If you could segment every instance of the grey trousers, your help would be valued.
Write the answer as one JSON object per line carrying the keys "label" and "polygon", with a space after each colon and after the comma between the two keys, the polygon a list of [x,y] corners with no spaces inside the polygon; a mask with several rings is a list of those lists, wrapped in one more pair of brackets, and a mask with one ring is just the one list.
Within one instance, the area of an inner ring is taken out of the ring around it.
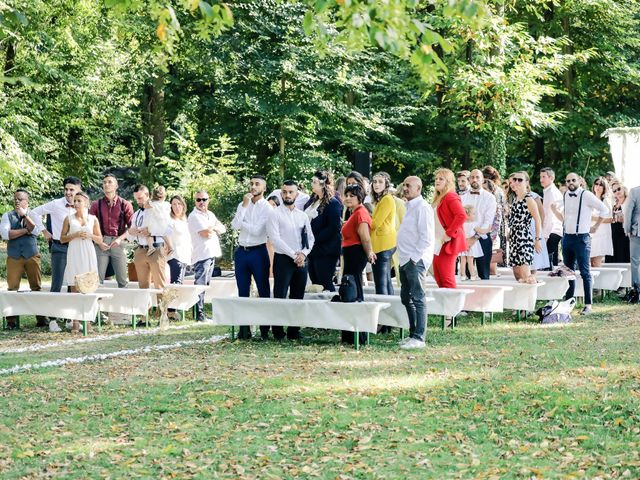
{"label": "grey trousers", "polygon": [[[99,278],[101,282],[104,282],[107,267],[110,261],[114,271],[119,288],[125,288],[128,282],[128,271],[126,253],[124,248],[121,243],[119,246],[103,251],[97,244],[95,246],[97,257]],[[108,246],[117,237],[104,236],[103,240]]]}
{"label": "grey trousers", "polygon": [[640,289],[640,236],[630,236],[630,260],[631,266],[632,284],[636,289]]}
{"label": "grey trousers", "polygon": [[51,292],[61,292],[67,261],[67,256],[68,244],[60,244],[55,242],[51,244],[51,267],[52,271]]}

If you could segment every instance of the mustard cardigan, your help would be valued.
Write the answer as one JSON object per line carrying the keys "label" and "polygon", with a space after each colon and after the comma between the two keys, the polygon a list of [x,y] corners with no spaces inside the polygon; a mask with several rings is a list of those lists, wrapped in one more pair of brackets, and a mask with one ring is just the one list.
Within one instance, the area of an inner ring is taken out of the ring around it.
{"label": "mustard cardigan", "polygon": [[386,194],[376,205],[373,212],[371,228],[371,240],[374,253],[378,253],[396,247],[397,240],[396,221],[396,207],[394,199],[391,194]]}

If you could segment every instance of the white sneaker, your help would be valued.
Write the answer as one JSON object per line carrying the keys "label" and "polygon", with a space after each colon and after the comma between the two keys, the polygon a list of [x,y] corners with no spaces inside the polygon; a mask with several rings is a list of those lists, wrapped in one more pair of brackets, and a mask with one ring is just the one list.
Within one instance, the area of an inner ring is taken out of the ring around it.
{"label": "white sneaker", "polygon": [[49,324],[49,331],[52,332],[60,332],[61,330],[61,329],[55,320],[51,320]]}
{"label": "white sneaker", "polygon": [[410,337],[409,341],[408,341],[400,346],[401,349],[418,349],[425,348],[425,342]]}
{"label": "white sneaker", "polygon": [[404,339],[400,340],[398,344],[401,346],[405,344],[410,340],[411,340],[411,337],[405,337]]}

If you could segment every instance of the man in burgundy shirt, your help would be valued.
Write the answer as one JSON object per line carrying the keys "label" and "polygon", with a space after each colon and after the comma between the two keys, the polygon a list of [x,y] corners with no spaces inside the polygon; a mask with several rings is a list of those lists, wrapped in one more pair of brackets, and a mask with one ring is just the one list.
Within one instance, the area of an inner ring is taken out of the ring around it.
{"label": "man in burgundy shirt", "polygon": [[110,260],[119,288],[127,287],[127,262],[126,253],[122,244],[127,234],[127,230],[131,225],[133,214],[133,208],[131,203],[117,195],[118,182],[114,174],[106,174],[103,180],[103,187],[104,197],[92,203],[89,213],[97,217],[103,237],[103,242],[96,246],[100,282],[104,281],[107,268]]}

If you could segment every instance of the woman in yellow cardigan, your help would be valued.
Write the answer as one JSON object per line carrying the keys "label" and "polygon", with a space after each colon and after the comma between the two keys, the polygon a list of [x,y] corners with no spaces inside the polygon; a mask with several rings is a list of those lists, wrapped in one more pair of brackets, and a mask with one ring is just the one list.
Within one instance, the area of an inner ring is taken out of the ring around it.
{"label": "woman in yellow cardigan", "polygon": [[397,234],[396,229],[396,207],[394,199],[389,190],[391,186],[390,176],[384,172],[374,174],[372,181],[372,197],[374,208],[372,217],[371,232],[372,249],[376,256],[376,260],[372,267],[375,285],[376,294],[394,295],[394,291],[391,278],[391,259],[396,247]]}

